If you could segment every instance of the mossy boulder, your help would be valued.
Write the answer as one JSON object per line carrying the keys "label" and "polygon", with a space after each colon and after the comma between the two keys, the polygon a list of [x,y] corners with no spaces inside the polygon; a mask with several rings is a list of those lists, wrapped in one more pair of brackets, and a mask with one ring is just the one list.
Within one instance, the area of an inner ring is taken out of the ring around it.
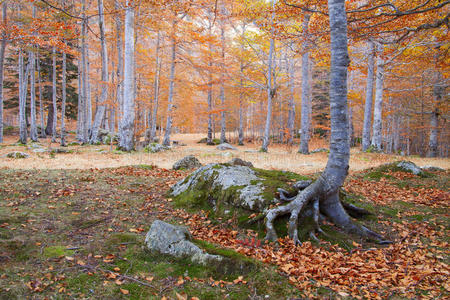
{"label": "mossy boulder", "polygon": [[215,211],[225,207],[233,207],[254,212],[262,212],[272,204],[277,203],[276,194],[278,188],[283,188],[289,190],[293,190],[290,184],[296,181],[308,179],[292,172],[269,170],[263,170],[245,166],[225,164],[209,164],[198,169],[190,175],[173,186],[170,192],[170,196],[174,198],[176,203],[181,206],[185,206],[193,208],[211,208]]}
{"label": "mossy boulder", "polygon": [[16,151],[9,153],[6,155],[6,157],[16,159],[22,159],[27,158],[30,156],[27,153]]}

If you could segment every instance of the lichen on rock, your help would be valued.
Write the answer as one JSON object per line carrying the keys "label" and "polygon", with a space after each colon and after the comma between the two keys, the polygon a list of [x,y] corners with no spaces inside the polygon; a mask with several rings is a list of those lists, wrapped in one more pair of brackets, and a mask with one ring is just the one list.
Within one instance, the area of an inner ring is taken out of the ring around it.
{"label": "lichen on rock", "polygon": [[261,170],[245,166],[225,164],[209,164],[200,168],[184,179],[175,184],[172,188],[170,194],[179,203],[189,206],[196,206],[205,207],[207,204],[215,210],[220,206],[229,206],[255,212],[262,212],[277,201],[275,197],[277,189],[281,187],[289,189],[288,181],[304,179],[304,178],[294,173],[289,172]]}

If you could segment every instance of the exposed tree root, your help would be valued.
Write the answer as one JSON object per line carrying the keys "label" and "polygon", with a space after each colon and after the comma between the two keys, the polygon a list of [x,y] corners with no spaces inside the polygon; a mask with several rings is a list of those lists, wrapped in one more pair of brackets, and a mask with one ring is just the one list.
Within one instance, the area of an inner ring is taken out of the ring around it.
{"label": "exposed tree root", "polygon": [[282,189],[278,189],[280,199],[283,204],[271,209],[266,212],[266,239],[270,241],[276,241],[278,237],[273,224],[275,219],[284,215],[290,215],[288,223],[288,234],[295,244],[301,244],[298,234],[298,224],[303,212],[308,204],[312,204],[312,215],[314,226],[309,235],[314,241],[320,241],[315,234],[320,233],[326,235],[320,227],[320,221],[326,218],[348,233],[356,234],[384,245],[391,242],[384,240],[382,236],[361,225],[354,223],[349,216],[360,217],[371,213],[366,210],[350,204],[341,202],[338,191],[332,191],[325,178],[320,176],[318,180],[311,184],[306,182],[296,185],[304,189],[295,195]]}

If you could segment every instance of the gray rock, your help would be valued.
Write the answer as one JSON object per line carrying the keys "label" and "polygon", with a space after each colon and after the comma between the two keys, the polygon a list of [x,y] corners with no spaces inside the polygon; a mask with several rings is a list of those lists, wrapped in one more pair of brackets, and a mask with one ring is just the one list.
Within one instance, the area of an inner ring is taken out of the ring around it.
{"label": "gray rock", "polygon": [[34,153],[43,153],[47,152],[47,149],[41,148],[36,148],[32,150]]}
{"label": "gray rock", "polygon": [[[197,189],[203,191],[206,187],[211,195],[215,192],[225,197],[225,201],[230,201],[228,204],[248,210],[255,211],[263,211],[268,205],[267,201],[275,202],[275,198],[268,199],[264,197],[265,188],[263,184],[263,180],[257,176],[254,170],[246,166],[230,166],[219,164],[209,164],[198,169],[186,178],[178,182],[172,187],[170,195],[174,197],[178,196],[185,192]],[[233,191],[232,195],[226,192],[231,189]],[[207,185],[205,188],[205,182]]]}
{"label": "gray rock", "polygon": [[247,161],[245,161],[239,158],[234,158],[228,163],[235,166],[241,166],[254,167],[252,163]]}
{"label": "gray rock", "polygon": [[223,153],[220,155],[226,158],[229,158],[233,156],[232,153],[228,152],[224,152],[226,153]]}
{"label": "gray rock", "polygon": [[174,170],[187,169],[194,169],[202,166],[202,165],[196,157],[192,155],[189,155],[174,163],[173,168]]}
{"label": "gray rock", "polygon": [[309,153],[317,153],[324,152],[328,153],[329,151],[329,149],[325,148],[318,148],[313,150]]}
{"label": "gray rock", "polygon": [[445,171],[445,169],[439,167],[428,165],[422,167],[422,170],[433,172]]}
{"label": "gray rock", "polygon": [[224,151],[225,150],[237,150],[237,148],[227,143],[223,143],[219,145],[216,148],[216,149]]}
{"label": "gray rock", "polygon": [[155,143],[151,143],[146,147],[144,149],[145,152],[151,153],[155,153],[165,151],[170,149],[170,147],[162,145],[162,144]]}
{"label": "gray rock", "polygon": [[302,190],[309,186],[310,184],[311,186],[312,181],[310,180],[300,180],[293,184],[293,188],[295,188],[297,190]]}
{"label": "gray rock", "polygon": [[421,175],[422,173],[422,169],[412,162],[408,161],[401,161],[396,164],[397,166],[398,167],[408,172],[410,172],[416,175]]}
{"label": "gray rock", "polygon": [[7,154],[6,153],[6,157],[10,158],[19,159],[28,158],[29,156],[29,154],[23,152],[15,151]]}
{"label": "gray rock", "polygon": [[153,223],[145,238],[145,244],[148,249],[152,251],[156,251],[160,253],[170,255],[178,258],[189,257],[195,263],[206,265],[210,263],[222,261],[223,257],[216,255],[211,255],[205,252],[190,241],[192,238],[187,228],[179,226],[172,225],[156,219]]}

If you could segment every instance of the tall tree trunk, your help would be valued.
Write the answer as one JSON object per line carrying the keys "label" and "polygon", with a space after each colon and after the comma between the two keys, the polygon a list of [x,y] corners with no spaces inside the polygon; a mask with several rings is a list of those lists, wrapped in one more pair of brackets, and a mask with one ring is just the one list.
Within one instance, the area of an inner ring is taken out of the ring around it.
{"label": "tall tree trunk", "polygon": [[81,104],[81,112],[82,118],[79,118],[80,122],[80,133],[81,133],[79,141],[82,143],[88,143],[88,131],[89,127],[88,120],[88,107],[87,103],[88,95],[88,91],[87,84],[88,86],[87,69],[86,61],[87,59],[86,45],[87,31],[86,6],[86,0],[82,0],[82,14],[83,22],[82,20],[81,41],[81,81],[82,91]]}
{"label": "tall tree trunk", "polygon": [[57,119],[57,92],[56,83],[57,85],[56,78],[57,78],[56,74],[57,70],[56,65],[56,49],[57,48],[53,47],[52,54],[52,60],[53,58],[52,64],[53,68],[52,73],[52,99],[53,109],[52,114],[53,112],[52,125],[52,137],[51,141],[56,143],[56,137],[57,131],[56,133]]}
{"label": "tall tree trunk", "polygon": [[40,135],[38,135],[42,138],[45,138],[46,136],[45,130],[44,115],[43,93],[42,84],[41,72],[40,65],[40,60],[38,55],[36,62],[37,64],[38,81],[39,89],[38,87],[39,93],[39,105],[40,125]]}
{"label": "tall tree trunk", "polygon": [[172,126],[172,117],[173,103],[174,93],[175,75],[176,53],[176,48],[177,46],[175,34],[176,33],[175,28],[176,25],[174,20],[173,25],[173,30],[174,30],[172,39],[171,60],[171,68],[170,75],[169,90],[168,101],[167,116],[166,129],[164,137],[162,144],[166,146],[170,146],[170,138]]}
{"label": "tall tree trunk", "polygon": [[287,127],[288,125],[289,134],[288,139],[287,141],[288,145],[292,145],[295,133],[295,97],[294,99],[295,93],[295,61],[294,57],[291,57],[287,62],[287,66],[289,77],[289,82],[288,86],[289,90],[289,99],[288,122]]}
{"label": "tall tree trunk", "polygon": [[369,40],[368,45],[369,50],[368,65],[368,72],[366,82],[366,92],[364,112],[364,117],[362,139],[362,150],[365,151],[369,148],[371,141],[371,135],[372,109],[373,91],[374,71],[374,67],[375,51],[376,53],[374,42]]}
{"label": "tall tree trunk", "polygon": [[[93,122],[92,121],[93,117],[92,106],[92,99],[90,75],[90,59],[89,44],[86,40],[85,50],[86,56],[85,62],[86,66],[86,88],[87,92],[86,97],[85,104],[87,112],[87,123],[86,127],[88,135],[86,137],[88,141],[88,139],[92,131]],[[98,93],[96,93],[96,109],[98,109],[97,102],[98,97]],[[97,92],[97,87],[96,90]]]}
{"label": "tall tree trunk", "polygon": [[24,74],[24,63],[23,52],[21,48],[19,48],[18,68],[19,78],[19,129],[20,141],[23,145],[27,143],[27,137],[26,114],[26,96],[27,90],[24,86],[26,85],[27,78]]}
{"label": "tall tree trunk", "polygon": [[382,57],[383,51],[380,45],[377,47],[379,51],[377,59],[377,65],[375,89],[375,102],[374,107],[373,130],[373,134],[371,146],[373,147],[375,151],[381,151],[382,147],[382,115],[383,95],[384,73],[384,60]]}
{"label": "tall tree trunk", "polygon": [[[122,22],[119,14],[115,15],[116,32],[116,36],[117,58],[118,62],[117,67],[117,78],[118,84],[116,90],[116,99],[118,106],[119,110],[118,110],[117,114],[119,118],[119,125],[122,116],[123,100],[123,47],[122,30],[123,32],[122,26]],[[115,9],[118,10],[119,8],[119,4],[118,0],[115,0]]]}
{"label": "tall tree trunk", "polygon": [[60,145],[64,147],[65,145],[66,147],[66,142],[65,138],[66,136],[65,121],[66,101],[67,94],[66,89],[66,82],[67,64],[66,60],[67,60],[66,54],[63,50],[62,57],[62,94],[61,115],[61,133]]}
{"label": "tall tree trunk", "polygon": [[274,95],[274,89],[272,83],[273,69],[272,71],[273,63],[273,57],[275,44],[274,37],[274,29],[275,7],[275,0],[271,0],[271,6],[273,11],[271,17],[271,24],[272,28],[271,30],[270,45],[268,59],[267,85],[267,112],[264,131],[263,142],[261,149],[262,152],[268,152],[268,147],[270,140],[270,133],[272,117],[272,103]]}
{"label": "tall tree trunk", "polygon": [[82,75],[82,63],[80,59],[78,59],[78,93],[77,114],[77,121],[76,138],[78,141],[82,141],[83,131],[83,124],[85,123],[83,119],[84,116],[83,111],[83,98]]}
{"label": "tall tree trunk", "polygon": [[444,89],[441,83],[441,76],[439,72],[436,77],[436,81],[433,88],[434,104],[433,110],[431,113],[430,126],[430,130],[429,147],[427,155],[429,157],[438,157],[438,134],[439,118],[440,112],[439,110],[442,99],[442,95],[444,91]]}
{"label": "tall tree trunk", "polygon": [[339,198],[339,191],[348,173],[350,152],[348,140],[347,99],[347,70],[349,63],[347,44],[347,24],[344,0],[328,0],[331,35],[331,59],[330,98],[331,120],[330,154],[326,168],[316,181],[301,192],[287,204],[268,210],[266,217],[266,227],[267,231],[266,240],[276,240],[277,236],[273,224],[275,218],[282,215],[290,214],[288,233],[295,243],[299,243],[298,234],[298,220],[300,212],[309,202],[313,203],[314,218],[316,225],[316,230],[320,230],[318,223],[319,211],[334,223],[348,232],[352,232],[363,236],[381,240],[381,236],[362,226],[354,224],[342,205]]}
{"label": "tall tree trunk", "polygon": [[308,37],[309,39],[308,31],[310,16],[309,14],[306,14],[302,25],[304,37],[304,45],[302,57],[302,90],[301,121],[300,144],[300,148],[298,152],[304,154],[309,154],[310,124],[310,115],[309,115],[311,103],[310,91],[311,89],[310,76],[309,72],[310,68],[310,59],[309,46]]}
{"label": "tall tree trunk", "polygon": [[[35,142],[38,141],[38,137],[36,119],[36,100],[35,81],[36,83],[35,76],[35,54],[33,50],[33,49],[29,51],[30,69],[31,69],[30,76],[30,113],[31,117],[30,130],[30,139]],[[36,9],[34,5],[32,3],[32,17],[36,19]]]}
{"label": "tall tree trunk", "polygon": [[220,142],[223,143],[227,142],[226,137],[226,123],[225,102],[225,94],[224,77],[223,75],[225,71],[225,31],[223,23],[221,25],[221,65],[222,63],[221,78],[220,94],[221,106],[221,129]]}
{"label": "tall tree trunk", "polygon": [[[3,91],[4,71],[4,61],[6,48],[7,40],[6,32],[2,32],[2,40],[0,46],[0,143],[3,143]],[[7,3],[5,0],[2,5],[2,21],[6,29],[7,23]]]}
{"label": "tall tree trunk", "polygon": [[130,1],[127,1],[127,6],[125,12],[125,47],[124,64],[123,97],[122,116],[119,131],[119,148],[125,151],[130,151],[134,149],[134,124],[135,116],[134,81],[133,62],[134,64],[134,8],[131,6]]}
{"label": "tall tree trunk", "polygon": [[153,142],[155,139],[156,135],[157,115],[159,104],[159,93],[160,81],[161,65],[160,50],[161,34],[159,28],[157,33],[156,50],[156,63],[155,61],[156,66],[154,84],[153,110],[152,112],[151,125],[150,129],[149,142]]}
{"label": "tall tree trunk", "polygon": [[102,86],[102,91],[100,101],[98,105],[94,121],[91,132],[90,143],[92,144],[98,142],[98,133],[100,125],[105,115],[106,106],[106,102],[108,95],[108,77],[109,73],[108,68],[108,60],[105,33],[104,19],[103,0],[98,0],[99,23],[101,46],[102,72],[101,74]]}

